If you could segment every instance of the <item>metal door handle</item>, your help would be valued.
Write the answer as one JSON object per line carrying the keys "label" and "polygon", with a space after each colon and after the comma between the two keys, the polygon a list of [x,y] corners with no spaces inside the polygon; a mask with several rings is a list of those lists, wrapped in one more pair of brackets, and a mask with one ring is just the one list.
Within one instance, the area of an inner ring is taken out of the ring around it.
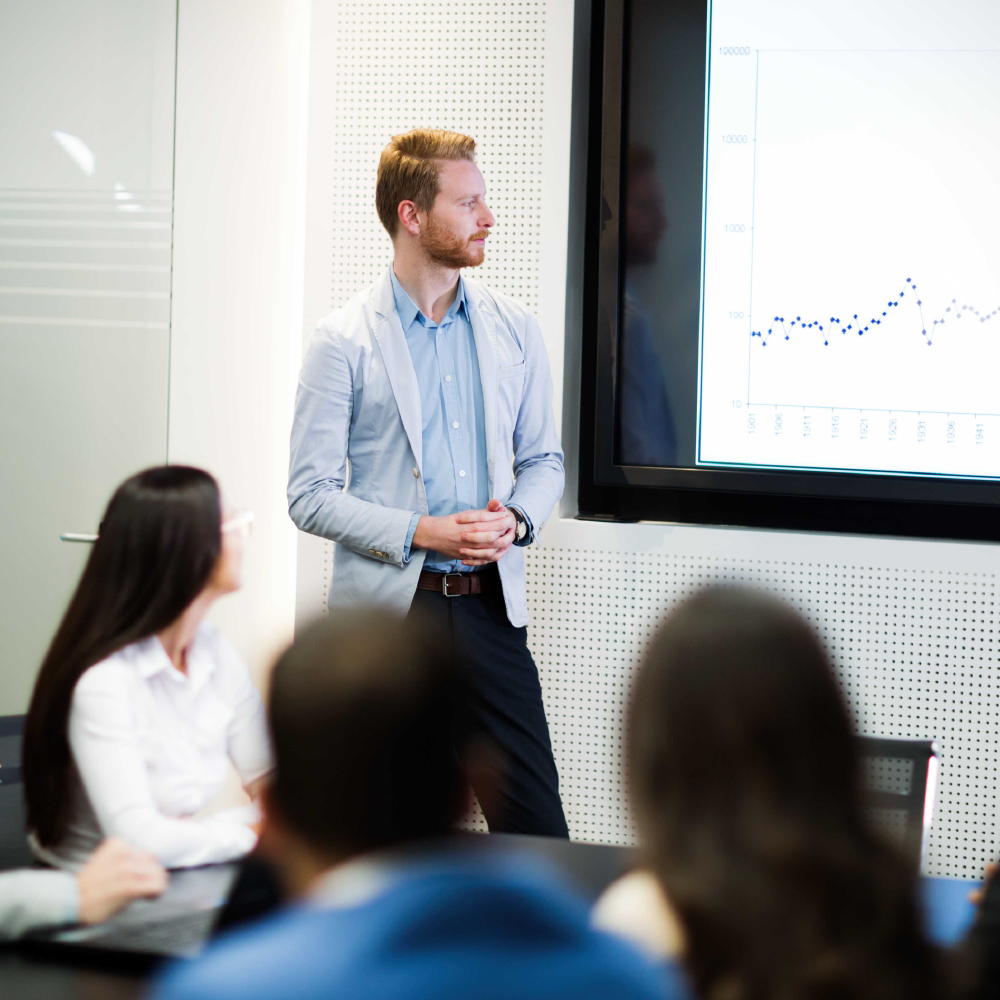
{"label": "metal door handle", "polygon": [[94,534],[85,534],[68,532],[60,534],[60,540],[65,542],[94,543],[98,539],[98,535]]}

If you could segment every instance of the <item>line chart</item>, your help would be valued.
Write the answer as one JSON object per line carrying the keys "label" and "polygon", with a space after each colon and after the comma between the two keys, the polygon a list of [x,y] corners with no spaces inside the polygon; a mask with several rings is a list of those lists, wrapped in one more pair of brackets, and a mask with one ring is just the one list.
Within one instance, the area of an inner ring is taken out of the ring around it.
{"label": "line chart", "polygon": [[994,374],[1000,366],[1000,305],[985,307],[982,296],[938,298],[936,305],[913,278],[906,278],[892,297],[882,297],[880,309],[864,311],[770,312],[767,325],[751,322],[747,403],[884,411],[1000,414],[1000,390]]}
{"label": "line chart", "polygon": [[[992,111],[1000,104],[1000,52],[995,48],[942,48],[935,37],[895,48],[862,44],[871,25],[854,6],[857,41],[842,48],[794,47],[798,27],[780,20],[771,25],[768,45],[744,46],[748,56],[713,55],[706,146],[706,193],[698,461],[708,463],[1000,479],[1000,187],[994,178],[1000,143]],[[762,30],[748,20],[742,27],[749,41]]]}
{"label": "line chart", "polygon": [[930,328],[925,317],[922,298],[917,297],[917,285],[908,277],[903,288],[894,299],[889,299],[880,315],[866,320],[853,312],[846,321],[841,316],[831,317],[825,322],[817,318],[810,321],[804,320],[800,314],[789,320],[783,315],[775,315],[771,323],[780,325],[780,331],[770,326],[766,331],[751,330],[751,338],[760,338],[760,346],[765,347],[776,336],[790,342],[797,325],[799,334],[813,331],[816,338],[822,333],[824,346],[830,346],[830,337],[838,332],[843,336],[854,334],[860,337],[882,325],[883,320],[889,322],[897,317],[889,311],[900,308],[908,287],[915,307],[916,329],[923,338],[927,347],[932,346],[939,327],[943,327],[950,317],[955,323],[965,316],[973,317],[984,325],[1000,313],[1000,306],[983,313],[973,306],[965,303],[959,304],[957,298],[952,298],[939,317],[931,320]]}

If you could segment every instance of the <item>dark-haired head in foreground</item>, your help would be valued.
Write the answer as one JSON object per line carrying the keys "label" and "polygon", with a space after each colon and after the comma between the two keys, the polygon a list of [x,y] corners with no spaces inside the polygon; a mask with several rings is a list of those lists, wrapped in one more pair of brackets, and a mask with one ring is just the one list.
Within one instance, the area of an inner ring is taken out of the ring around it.
{"label": "dark-haired head in foreground", "polygon": [[320,867],[376,849],[445,835],[452,829],[467,804],[468,790],[464,757],[471,735],[465,727],[464,688],[449,651],[417,618],[399,619],[383,610],[339,611],[305,629],[277,663],[271,680],[269,714],[277,770],[266,796],[273,837],[293,837],[311,852]]}
{"label": "dark-haired head in foreground", "polygon": [[155,1000],[329,1000],[332,996],[418,1000],[611,1000],[688,1000],[674,972],[651,967],[623,944],[591,928],[586,908],[521,857],[457,848],[454,841],[437,837],[448,832],[467,801],[463,759],[469,746],[461,671],[432,632],[411,618],[401,620],[388,611],[340,612],[302,632],[274,670],[270,701],[276,772],[266,803],[265,850],[280,863],[288,887],[301,901],[218,942],[196,961],[175,965],[154,990]]}
{"label": "dark-haired head in foreground", "polygon": [[648,861],[680,919],[686,938],[686,962],[701,1000],[802,1000],[834,998],[928,998],[942,995],[938,958],[921,933],[912,876],[904,859],[873,830],[862,806],[859,763],[850,721],[827,659],[810,625],[778,602],[749,592],[718,589],[696,595],[670,616],[647,654],[636,683],[630,727],[631,785]]}

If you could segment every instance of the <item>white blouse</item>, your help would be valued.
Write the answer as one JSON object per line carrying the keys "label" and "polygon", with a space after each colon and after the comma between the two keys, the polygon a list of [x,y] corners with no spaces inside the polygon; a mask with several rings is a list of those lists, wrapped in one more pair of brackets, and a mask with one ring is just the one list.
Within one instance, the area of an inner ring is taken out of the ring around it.
{"label": "white blouse", "polygon": [[116,836],[156,856],[166,867],[180,868],[227,861],[253,850],[257,837],[248,824],[255,819],[254,806],[240,806],[200,819],[190,818],[215,798],[223,787],[231,760],[245,787],[272,770],[272,758],[263,705],[238,654],[216,628],[203,622],[187,652],[187,674],[175,669],[157,636],[134,643],[88,669],[76,684],[69,717],[69,741],[75,766],[72,784],[73,814],[65,838],[52,849],[33,845],[40,859],[63,868],[78,869],[105,837]]}

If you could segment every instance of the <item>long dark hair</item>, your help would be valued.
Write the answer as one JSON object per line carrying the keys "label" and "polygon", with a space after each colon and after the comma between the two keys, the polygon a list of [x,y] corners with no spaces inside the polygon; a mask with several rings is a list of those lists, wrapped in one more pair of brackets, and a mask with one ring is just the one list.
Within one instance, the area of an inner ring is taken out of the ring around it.
{"label": "long dark hair", "polygon": [[213,477],[203,470],[178,465],[150,468],[126,480],[113,495],[104,514],[97,538],[72,598],[48,650],[37,677],[26,722],[23,750],[23,772],[28,827],[44,847],[57,844],[65,834],[71,811],[69,778],[72,766],[67,724],[75,685],[86,670],[123,647],[157,633],[175,621],[207,585],[221,553],[221,516],[219,487]]}
{"label": "long dark hair", "polygon": [[692,598],[670,617],[649,650],[635,684],[630,725],[630,782],[648,862],[677,912],[686,935],[685,962],[700,1000],[881,1000],[937,998],[943,993],[939,957],[921,933],[913,875],[901,854],[875,832],[863,807],[859,762],[848,714],[821,646],[806,621],[776,601],[745,591],[712,589]]}

